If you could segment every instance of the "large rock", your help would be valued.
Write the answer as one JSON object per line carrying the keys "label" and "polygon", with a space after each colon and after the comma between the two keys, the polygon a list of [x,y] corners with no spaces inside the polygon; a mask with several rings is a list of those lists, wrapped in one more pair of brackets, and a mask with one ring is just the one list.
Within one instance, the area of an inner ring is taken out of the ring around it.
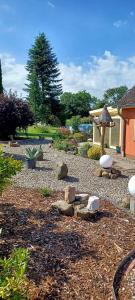
{"label": "large rock", "polygon": [[65,189],[65,201],[68,203],[73,203],[75,200],[75,187],[69,186],[68,185]]}
{"label": "large rock", "polygon": [[73,216],[74,214],[74,209],[72,205],[73,204],[68,204],[66,201],[60,200],[58,201],[57,201],[53,203],[52,202],[52,206],[51,204],[52,208],[58,209],[58,211],[62,214],[66,215],[67,216]]}
{"label": "large rock", "polygon": [[66,164],[62,162],[61,162],[57,164],[57,176],[58,180],[61,180],[66,178],[68,174],[68,168]]}
{"label": "large rock", "polygon": [[79,206],[77,210],[76,208],[76,216],[81,218],[85,220],[89,219],[89,218],[95,214],[96,213],[94,213],[90,211],[85,207],[86,208],[79,208]]}

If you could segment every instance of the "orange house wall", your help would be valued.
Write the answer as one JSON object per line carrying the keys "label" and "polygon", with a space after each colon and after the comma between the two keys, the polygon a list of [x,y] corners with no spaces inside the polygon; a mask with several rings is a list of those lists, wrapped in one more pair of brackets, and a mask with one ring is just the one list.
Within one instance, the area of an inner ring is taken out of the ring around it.
{"label": "orange house wall", "polygon": [[135,158],[135,108],[126,108],[128,109],[123,109],[122,115],[123,113],[123,115],[126,120],[126,124],[125,137],[125,152],[126,156],[133,158]]}

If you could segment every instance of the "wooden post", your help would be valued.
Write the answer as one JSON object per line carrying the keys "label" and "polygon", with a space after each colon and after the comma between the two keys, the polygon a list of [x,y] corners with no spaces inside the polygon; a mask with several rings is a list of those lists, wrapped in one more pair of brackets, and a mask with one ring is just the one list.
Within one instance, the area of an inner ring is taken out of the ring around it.
{"label": "wooden post", "polygon": [[101,154],[104,155],[104,145],[105,131],[106,127],[104,126],[102,126],[101,131]]}

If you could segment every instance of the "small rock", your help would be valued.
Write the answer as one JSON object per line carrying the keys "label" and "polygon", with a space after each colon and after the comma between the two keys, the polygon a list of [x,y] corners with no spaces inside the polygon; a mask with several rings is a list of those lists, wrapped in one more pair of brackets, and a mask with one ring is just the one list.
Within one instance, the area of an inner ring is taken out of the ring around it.
{"label": "small rock", "polygon": [[112,169],[112,174],[117,174],[119,177],[121,175],[121,171],[117,169],[113,168]]}
{"label": "small rock", "polygon": [[130,206],[130,196],[127,196],[123,198],[122,201],[122,205],[124,208],[128,208],[129,210]]}
{"label": "small rock", "polygon": [[98,177],[102,177],[102,169],[98,168],[94,173],[94,175]]}
{"label": "small rock", "polygon": [[75,198],[75,187],[69,186],[68,185],[65,189],[65,200],[67,203],[71,203],[74,202]]}
{"label": "small rock", "polygon": [[110,174],[110,178],[113,179],[114,179],[118,178],[118,174]]}
{"label": "small rock", "polygon": [[74,209],[72,205],[73,204],[69,204],[65,201],[63,200],[59,200],[57,201],[53,203],[52,202],[52,206],[51,204],[52,208],[55,208],[59,210],[59,212],[67,216],[73,216],[74,214]]}
{"label": "small rock", "polygon": [[76,194],[75,196],[75,200],[74,205],[76,205],[80,204],[87,205],[88,204],[89,194]]}
{"label": "small rock", "polygon": [[58,180],[61,180],[67,177],[68,173],[68,168],[66,164],[62,162],[58,164],[57,167],[57,176]]}
{"label": "small rock", "polygon": [[108,173],[108,174],[112,172],[112,168],[102,168],[102,172],[104,172]]}
{"label": "small rock", "polygon": [[109,178],[109,173],[107,171],[103,171],[102,173],[102,177]]}

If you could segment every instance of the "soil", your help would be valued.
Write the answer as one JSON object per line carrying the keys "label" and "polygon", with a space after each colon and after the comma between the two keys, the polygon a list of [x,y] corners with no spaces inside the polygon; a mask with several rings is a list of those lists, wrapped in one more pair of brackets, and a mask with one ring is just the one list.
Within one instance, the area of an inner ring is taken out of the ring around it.
{"label": "soil", "polygon": [[[2,228],[2,233],[0,243],[0,256],[6,257],[10,254],[13,247],[25,247],[29,248],[30,256],[27,274],[29,281],[29,289],[32,294],[31,299],[62,300],[109,300],[113,299],[112,286],[114,275],[119,264],[126,254],[135,247],[135,219],[129,214],[114,206],[111,202],[104,200],[101,201],[101,209],[94,217],[87,221],[72,217],[68,217],[60,215],[57,210],[51,210],[51,203],[64,198],[63,192],[54,192],[51,197],[45,198],[37,191],[33,189],[11,187],[4,192],[0,200],[0,228]],[[130,299],[130,286],[125,286],[124,296],[126,300]]]}

